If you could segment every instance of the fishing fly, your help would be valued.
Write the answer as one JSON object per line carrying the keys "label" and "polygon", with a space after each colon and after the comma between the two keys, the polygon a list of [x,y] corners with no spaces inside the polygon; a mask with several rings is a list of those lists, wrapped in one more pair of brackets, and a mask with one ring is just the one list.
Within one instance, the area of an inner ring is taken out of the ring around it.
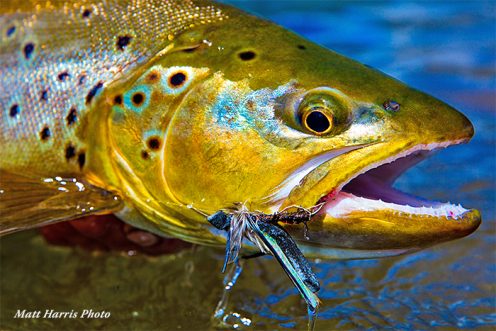
{"label": "fishing fly", "polygon": [[[301,295],[307,303],[309,320],[308,329],[313,330],[320,301],[316,294],[320,290],[320,285],[308,262],[292,238],[277,222],[295,224],[306,223],[319,210],[320,206],[315,207],[311,210],[301,209],[292,213],[285,210],[272,214],[265,214],[258,212],[250,212],[243,204],[240,209],[227,213],[221,210],[209,216],[208,220],[215,228],[228,231],[225,256],[222,272],[226,271],[226,266],[230,263],[235,263],[239,270],[239,254],[244,237],[255,244],[262,254],[271,254],[276,258]],[[240,271],[226,283],[231,283],[231,287],[239,275]]]}

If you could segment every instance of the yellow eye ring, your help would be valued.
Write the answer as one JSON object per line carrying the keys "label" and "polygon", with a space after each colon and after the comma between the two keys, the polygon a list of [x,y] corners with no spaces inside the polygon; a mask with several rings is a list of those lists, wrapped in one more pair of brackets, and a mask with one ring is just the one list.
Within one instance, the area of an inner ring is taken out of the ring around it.
{"label": "yellow eye ring", "polygon": [[319,135],[324,135],[328,133],[332,130],[333,126],[333,115],[326,113],[323,109],[319,107],[315,107],[305,112],[302,117],[302,123],[305,128],[314,134]]}

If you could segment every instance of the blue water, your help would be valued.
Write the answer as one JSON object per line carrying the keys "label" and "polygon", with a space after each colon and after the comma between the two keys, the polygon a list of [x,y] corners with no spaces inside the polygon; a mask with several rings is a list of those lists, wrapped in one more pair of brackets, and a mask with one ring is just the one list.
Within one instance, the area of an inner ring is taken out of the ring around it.
{"label": "blue water", "polygon": [[[492,1],[377,2],[291,1],[250,1],[233,2],[237,6],[255,12],[331,49],[377,68],[460,109],[473,121],[477,133],[469,145],[458,146],[445,150],[410,170],[397,181],[396,186],[411,193],[437,200],[452,200],[481,210],[484,224],[471,236],[406,256],[376,260],[350,261],[316,261],[312,264],[323,286],[319,294],[323,302],[316,330],[496,330],[496,177],[496,14],[496,3]],[[204,330],[210,328],[210,317],[222,292],[222,250],[200,247],[174,255],[153,258],[109,253],[94,254],[72,249],[47,246],[35,232],[24,232],[2,240],[1,300],[0,311],[3,330],[71,330],[103,329],[108,330]],[[231,298],[231,307],[252,321],[249,330],[290,330],[306,328],[306,306],[273,258],[249,260]],[[91,309],[112,311],[110,320],[12,320],[13,313],[19,308],[69,310]]]}

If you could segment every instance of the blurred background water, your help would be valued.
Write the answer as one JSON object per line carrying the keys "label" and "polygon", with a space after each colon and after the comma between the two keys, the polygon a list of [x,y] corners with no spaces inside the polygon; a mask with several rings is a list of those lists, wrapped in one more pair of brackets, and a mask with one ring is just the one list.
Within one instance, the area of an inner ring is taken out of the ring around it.
{"label": "blurred background water", "polygon": [[[495,240],[496,172],[496,1],[428,1],[414,2],[392,1],[224,1],[265,17],[331,49],[377,68],[462,110],[474,123],[477,135],[469,145],[457,146],[441,152],[407,172],[396,184],[400,189],[433,199],[454,201],[482,210],[483,223],[479,230],[469,237],[406,256],[376,260],[350,261],[315,261],[313,265],[323,286],[319,295],[323,302],[316,330],[496,330],[496,244]],[[210,317],[222,292],[222,250],[200,247],[161,257],[129,256],[116,253],[89,253],[76,249],[48,246],[34,230],[1,239],[0,327],[4,330],[128,330],[203,330],[211,328]],[[231,307],[252,321],[248,330],[279,330],[302,329],[306,328],[306,308],[296,291],[273,259],[266,257],[248,262],[231,298]],[[44,320],[40,319],[13,320],[16,309],[54,309],[60,311],[91,309],[95,311],[104,310],[112,312],[109,319]]]}

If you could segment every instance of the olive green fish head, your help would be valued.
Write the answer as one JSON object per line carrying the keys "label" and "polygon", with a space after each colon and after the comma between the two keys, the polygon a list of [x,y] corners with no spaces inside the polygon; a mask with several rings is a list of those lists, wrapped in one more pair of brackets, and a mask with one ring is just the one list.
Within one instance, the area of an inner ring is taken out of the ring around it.
{"label": "olive green fish head", "polygon": [[[133,79],[118,87],[108,101],[112,106],[109,135],[116,154],[119,171],[128,174],[124,177],[130,192],[129,197],[154,222],[192,241],[213,243],[221,238],[197,211],[206,214],[241,203],[250,209],[270,213],[295,206],[307,209],[317,205],[321,208],[308,223],[310,240],[304,240],[302,226],[284,225],[301,243],[304,251],[330,257],[350,252],[350,257],[367,256],[358,251],[393,252],[400,253],[467,235],[478,227],[481,218],[477,211],[446,203],[426,201],[395,190],[390,186],[400,174],[435,150],[467,141],[473,136],[473,127],[467,118],[455,109],[384,74],[312,43],[275,25],[225,7],[228,19],[220,23],[198,27],[172,39],[170,46]],[[178,231],[162,224],[176,222]],[[196,229],[187,233],[185,224]]]}

